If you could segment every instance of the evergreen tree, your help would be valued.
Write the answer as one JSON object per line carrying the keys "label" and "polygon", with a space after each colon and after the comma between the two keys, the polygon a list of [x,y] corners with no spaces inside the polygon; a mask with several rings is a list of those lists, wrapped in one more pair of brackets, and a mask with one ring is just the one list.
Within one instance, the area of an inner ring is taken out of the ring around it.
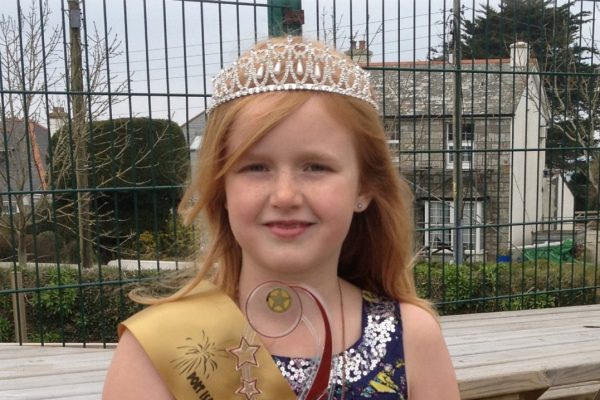
{"label": "evergreen tree", "polygon": [[[158,231],[164,228],[180,199],[189,170],[189,150],[182,130],[176,123],[167,120],[142,118],[104,120],[90,123],[89,139],[87,146],[90,158],[87,162],[91,189],[85,192],[92,204],[94,211],[85,222],[95,239],[96,255],[104,263],[115,256],[126,241],[133,240],[143,231]],[[56,223],[63,227],[63,236],[68,237],[75,235],[77,199],[71,189],[75,188],[75,172],[72,156],[72,134],[67,124],[52,137],[48,161],[50,167],[48,186],[55,190],[64,190],[54,201]]]}
{"label": "evergreen tree", "polygon": [[520,41],[528,43],[533,55],[538,61],[541,71],[565,70],[569,63],[582,57],[581,52],[577,45],[581,26],[587,13],[572,14],[568,4],[557,6],[553,0],[503,0],[497,11],[493,6],[483,5],[473,21],[464,20],[463,46],[463,55],[467,58],[509,58],[510,44]]}

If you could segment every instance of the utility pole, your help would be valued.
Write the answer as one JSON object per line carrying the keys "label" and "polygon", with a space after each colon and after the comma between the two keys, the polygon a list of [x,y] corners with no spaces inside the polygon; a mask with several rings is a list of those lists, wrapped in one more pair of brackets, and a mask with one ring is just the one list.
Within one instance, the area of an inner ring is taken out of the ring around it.
{"label": "utility pole", "polygon": [[68,0],[70,43],[70,79],[72,106],[72,124],[73,140],[75,147],[75,170],[77,190],[77,207],[79,248],[80,262],[83,268],[91,268],[92,262],[91,230],[89,226],[90,216],[89,195],[83,190],[89,188],[87,169],[87,136],[85,130],[85,107],[83,91],[83,73],[81,49],[81,24],[82,20],[79,0]]}
{"label": "utility pole", "polygon": [[461,15],[460,0],[454,0],[453,5],[453,50],[454,72],[454,100],[453,121],[452,125],[454,161],[453,166],[453,186],[454,208],[454,227],[455,231],[453,249],[454,261],[455,265],[459,265],[463,264],[463,254],[464,250],[463,243],[462,221],[463,213],[462,190],[462,123],[461,119],[462,109],[462,90],[461,67],[461,39],[460,35],[461,21]]}

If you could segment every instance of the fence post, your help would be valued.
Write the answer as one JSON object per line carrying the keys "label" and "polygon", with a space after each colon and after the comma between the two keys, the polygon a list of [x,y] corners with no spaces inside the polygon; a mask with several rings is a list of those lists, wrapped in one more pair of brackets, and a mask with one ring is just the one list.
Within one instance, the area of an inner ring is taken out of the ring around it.
{"label": "fence post", "polygon": [[27,330],[25,308],[25,296],[22,292],[18,292],[18,289],[23,287],[22,276],[21,270],[11,275],[11,285],[14,292],[12,295],[12,300],[15,331],[15,338],[20,344],[28,342],[27,337]]}

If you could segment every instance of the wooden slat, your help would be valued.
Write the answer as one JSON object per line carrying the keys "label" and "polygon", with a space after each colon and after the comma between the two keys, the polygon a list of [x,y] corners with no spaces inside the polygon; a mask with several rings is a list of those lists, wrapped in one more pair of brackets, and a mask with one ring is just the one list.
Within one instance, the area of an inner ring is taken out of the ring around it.
{"label": "wooden slat", "polygon": [[28,345],[22,346],[6,344],[0,344],[0,400],[29,400],[56,399],[83,400],[100,399],[103,384],[108,366],[112,357],[112,349],[73,347]]}
{"label": "wooden slat", "polygon": [[594,305],[551,309],[452,316],[442,318],[442,326],[456,370],[463,399],[474,399],[513,394],[534,390],[543,390],[552,386],[596,380],[600,378],[600,328],[593,328],[600,325],[600,306]]}
{"label": "wooden slat", "polygon": [[567,385],[550,389],[539,399],[541,400],[595,400],[597,395],[600,399],[600,381],[597,381],[580,384]]}

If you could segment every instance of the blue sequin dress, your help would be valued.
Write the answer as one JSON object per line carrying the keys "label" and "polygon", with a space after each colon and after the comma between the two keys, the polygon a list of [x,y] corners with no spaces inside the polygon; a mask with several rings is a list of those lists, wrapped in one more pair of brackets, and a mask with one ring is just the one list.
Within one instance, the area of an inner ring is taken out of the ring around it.
{"label": "blue sequin dress", "polygon": [[[362,334],[358,341],[344,352],[344,356],[340,355],[334,356],[330,385],[334,392],[330,398],[337,400],[341,399],[342,381],[345,387],[344,399],[389,399],[404,400],[408,399],[400,309],[397,301],[376,296],[369,292],[363,290],[362,315]],[[308,382],[316,365],[311,360],[299,358],[288,358],[274,355],[274,360],[294,391],[298,395],[307,389]],[[342,367],[345,363],[345,379],[342,380]]]}

